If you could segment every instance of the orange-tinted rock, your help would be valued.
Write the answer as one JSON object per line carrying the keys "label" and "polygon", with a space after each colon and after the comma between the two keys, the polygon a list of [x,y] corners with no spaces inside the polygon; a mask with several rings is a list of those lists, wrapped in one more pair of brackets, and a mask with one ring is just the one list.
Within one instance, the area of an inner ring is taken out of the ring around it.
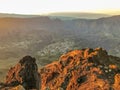
{"label": "orange-tinted rock", "polygon": [[15,89],[19,87],[17,87],[15,86],[21,85],[27,90],[29,90],[34,89],[39,90],[40,86],[39,87],[40,83],[40,76],[38,72],[38,69],[35,58],[33,58],[30,56],[26,56],[24,57],[20,60],[18,64],[17,64],[9,70],[6,76],[6,80],[4,84],[5,89],[6,88],[13,87],[12,89],[7,89],[10,90],[17,90]]}
{"label": "orange-tinted rock", "polygon": [[[76,50],[72,51],[65,54],[60,57],[59,60],[49,64],[40,69],[40,71],[39,72],[41,77],[38,76],[37,67],[37,66],[34,60],[36,60],[35,59],[29,56],[30,57],[25,57],[14,67],[9,70],[7,75],[6,82],[8,84],[15,81],[16,82],[15,84],[16,86],[20,84],[22,84],[25,88],[24,80],[27,79],[29,83],[30,84],[34,86],[35,85],[40,86],[41,90],[120,90],[120,76],[119,72],[120,72],[118,65],[120,64],[120,58],[112,56],[107,54],[106,50],[105,50],[101,48],[92,49],[86,48],[88,49]],[[28,88],[26,90],[32,88],[28,85],[27,84]],[[41,83],[39,85],[39,78]],[[38,82],[33,82],[35,80]],[[29,76],[31,79],[28,79]],[[31,81],[32,78],[33,81]],[[34,65],[34,69],[33,67]]]}
{"label": "orange-tinted rock", "polygon": [[110,66],[109,64],[109,68],[113,69],[117,69],[119,68],[115,65],[111,64]]}
{"label": "orange-tinted rock", "polygon": [[119,90],[120,90],[120,74],[116,74],[114,80],[115,80],[114,85],[114,89]]}
{"label": "orange-tinted rock", "polygon": [[[101,48],[93,49],[86,48],[88,49],[79,50],[75,50],[67,53],[61,56],[58,62],[54,62],[45,66],[40,70],[41,78],[41,90],[47,90],[45,89],[56,90],[112,90],[116,84],[116,82],[114,85],[114,77],[118,72],[119,71],[117,66],[113,64],[116,58],[117,57],[111,57],[108,55],[106,51]],[[118,88],[119,85],[115,86]],[[113,63],[111,60],[114,60]],[[119,89],[114,89],[117,90]],[[110,58],[109,60],[109,56]],[[120,81],[119,79],[118,81]]]}

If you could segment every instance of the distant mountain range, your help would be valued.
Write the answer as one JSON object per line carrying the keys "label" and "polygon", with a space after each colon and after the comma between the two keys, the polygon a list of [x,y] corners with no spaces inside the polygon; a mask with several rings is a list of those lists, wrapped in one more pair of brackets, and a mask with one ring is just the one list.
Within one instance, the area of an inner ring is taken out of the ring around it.
{"label": "distant mountain range", "polygon": [[17,60],[26,55],[30,55],[36,57],[39,67],[51,62],[57,59],[61,54],[66,53],[66,52],[71,50],[84,48],[88,47],[93,48],[98,47],[102,47],[107,50],[110,54],[117,56],[120,56],[120,16],[103,17],[98,19],[85,19],[75,18],[64,20],[63,18],[62,20],[58,18],[53,18],[46,16],[41,16],[37,17],[27,16],[23,18],[19,17],[9,17],[2,15],[5,16],[0,18],[0,72],[2,76],[2,71],[4,71],[17,62],[16,60]]}
{"label": "distant mountain range", "polygon": [[84,13],[80,12],[82,13],[74,12],[70,12],[72,13],[68,12],[68,13],[63,12],[59,13],[61,12],[57,13],[51,13],[43,15],[26,15],[18,14],[14,14],[0,13],[0,18],[3,17],[10,17],[23,18],[30,18],[34,17],[47,16],[53,18],[58,18],[63,20],[74,19],[84,18],[85,19],[97,19],[103,17],[108,17],[111,15],[96,13]]}
{"label": "distant mountain range", "polygon": [[0,18],[4,18],[2,17],[6,18],[5,17],[18,18],[26,18],[37,17],[41,15],[28,15],[16,14],[12,14],[4,13],[0,13]]}
{"label": "distant mountain range", "polygon": [[86,19],[97,19],[103,17],[108,17],[111,15],[97,13],[80,13],[76,12],[72,13],[74,12],[64,13],[65,12],[61,13],[63,12],[59,13],[51,13],[47,15],[50,16],[54,18],[68,19],[72,18],[72,19],[76,18],[77,19],[81,19],[79,18],[83,19],[81,18]]}

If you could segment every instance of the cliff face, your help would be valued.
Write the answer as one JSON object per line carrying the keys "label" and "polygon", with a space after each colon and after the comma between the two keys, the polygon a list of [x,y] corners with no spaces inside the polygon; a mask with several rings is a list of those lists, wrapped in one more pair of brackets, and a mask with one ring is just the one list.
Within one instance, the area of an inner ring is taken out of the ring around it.
{"label": "cliff face", "polygon": [[[6,78],[6,80],[5,85],[9,85],[9,84],[14,86],[21,85],[27,90],[28,90],[34,89],[39,90],[39,89],[38,86],[41,88],[40,90],[119,90],[120,88],[120,72],[118,64],[119,66],[120,64],[120,58],[108,55],[106,51],[101,48],[92,49],[86,48],[88,49],[76,50],[72,51],[65,54],[60,57],[59,60],[47,65],[40,69],[39,68],[40,77],[37,71],[37,67],[35,61],[35,59],[31,57],[24,57],[14,68],[16,69],[10,69]],[[14,81],[15,82],[11,84],[12,81]],[[19,68],[19,69],[17,68],[18,66]],[[23,66],[23,70],[22,68]],[[40,78],[40,82],[39,80]]]}

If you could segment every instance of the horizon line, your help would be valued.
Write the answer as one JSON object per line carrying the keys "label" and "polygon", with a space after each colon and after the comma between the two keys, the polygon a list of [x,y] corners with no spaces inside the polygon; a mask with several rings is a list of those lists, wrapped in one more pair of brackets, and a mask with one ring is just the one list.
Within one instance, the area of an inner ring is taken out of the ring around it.
{"label": "horizon line", "polygon": [[[52,12],[38,13],[22,13],[8,12],[0,12],[0,14],[4,14],[17,15],[37,15],[35,16],[39,15],[37,16],[41,15],[45,16],[46,14],[46,16],[51,14],[55,14],[59,13],[57,14],[62,13],[79,13],[83,14],[81,13],[88,14],[101,14],[102,16],[102,14],[111,16],[116,15],[120,15],[120,10],[118,11],[119,10],[113,11],[109,11],[103,10],[105,11],[101,10],[103,11],[96,11],[98,12],[93,11],[89,12],[85,11],[85,12],[71,11],[62,11],[58,12],[60,11]],[[104,14],[104,12],[105,12],[105,13]]]}

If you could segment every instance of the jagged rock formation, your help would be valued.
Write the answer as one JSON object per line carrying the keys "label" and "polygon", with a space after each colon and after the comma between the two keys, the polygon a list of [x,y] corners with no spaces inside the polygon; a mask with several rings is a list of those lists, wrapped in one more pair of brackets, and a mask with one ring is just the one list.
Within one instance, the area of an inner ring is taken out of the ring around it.
{"label": "jagged rock formation", "polygon": [[120,90],[120,72],[119,68],[120,62],[120,58],[112,56],[107,54],[106,50],[105,50],[101,48],[92,49],[86,48],[88,49],[77,50],[71,51],[63,55],[59,58],[59,60],[47,65],[40,69],[39,74],[40,72],[40,77],[38,76],[37,67],[36,62],[35,64],[35,59],[29,56],[24,57],[22,60],[20,60],[18,64],[14,67],[10,69],[6,78],[6,80],[5,84],[7,85],[16,86],[20,84],[21,85],[27,90],[35,89],[39,90],[38,86],[41,88],[40,90]]}
{"label": "jagged rock formation", "polygon": [[[61,56],[59,60],[60,61],[57,61],[47,65],[40,70],[41,76],[41,90],[119,90],[120,88],[120,78],[119,69],[117,65],[114,63],[119,64],[120,62],[120,58],[115,57],[108,55],[106,51],[101,48],[96,48],[98,49],[89,49],[77,50],[69,52],[68,53]],[[119,62],[119,63],[115,63],[117,62]]]}
{"label": "jagged rock formation", "polygon": [[21,85],[26,89],[24,90],[29,90],[34,89],[39,90],[40,81],[40,77],[38,71],[38,69],[35,58],[33,58],[30,56],[26,56],[24,57],[20,60],[18,64],[17,64],[9,70],[6,76],[6,79],[5,84],[4,82],[1,88],[1,89],[4,88],[5,90],[11,88],[11,89],[9,90],[13,90],[15,89],[11,87],[14,87],[20,85]]}

